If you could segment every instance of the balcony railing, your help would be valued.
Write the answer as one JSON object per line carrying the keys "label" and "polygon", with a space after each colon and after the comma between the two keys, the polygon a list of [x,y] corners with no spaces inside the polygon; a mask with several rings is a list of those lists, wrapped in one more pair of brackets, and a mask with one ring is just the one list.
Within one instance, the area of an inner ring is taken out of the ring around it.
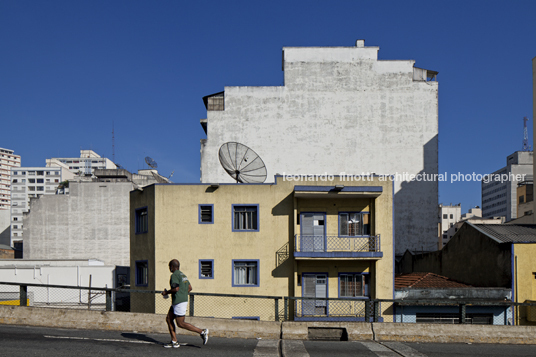
{"label": "balcony railing", "polygon": [[337,236],[309,235],[295,235],[295,257],[372,257],[379,258],[383,256],[381,252],[381,239],[380,235],[375,236],[357,237],[341,237]]}

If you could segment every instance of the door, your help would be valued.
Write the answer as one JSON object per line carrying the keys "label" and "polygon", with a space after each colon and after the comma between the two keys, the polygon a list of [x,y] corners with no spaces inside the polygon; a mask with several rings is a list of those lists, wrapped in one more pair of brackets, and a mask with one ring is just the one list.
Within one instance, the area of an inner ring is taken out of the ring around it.
{"label": "door", "polygon": [[301,250],[307,252],[321,252],[325,251],[325,217],[324,213],[302,213],[300,221],[301,227]]}
{"label": "door", "polygon": [[[327,274],[303,274],[302,279],[302,296],[310,298],[327,298]],[[302,300],[302,315],[327,315],[327,300]]]}

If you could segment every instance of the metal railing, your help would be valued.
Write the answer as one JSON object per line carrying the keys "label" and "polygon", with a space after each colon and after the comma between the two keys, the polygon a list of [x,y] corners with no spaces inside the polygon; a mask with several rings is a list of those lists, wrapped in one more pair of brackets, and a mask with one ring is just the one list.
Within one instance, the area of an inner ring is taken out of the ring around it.
{"label": "metal railing", "polygon": [[[421,299],[415,300],[397,299],[339,298],[314,298],[206,293],[189,293],[189,316],[222,318],[251,319],[270,321],[354,321],[380,322],[427,322],[456,321],[461,324],[470,323],[477,323],[485,311],[495,311],[495,316],[490,319],[495,324],[514,324],[524,318],[530,321],[536,320],[536,302],[532,301],[521,303],[509,301],[459,300]],[[0,282],[0,305],[11,305],[69,309],[86,309],[104,311],[122,311],[166,314],[172,301],[162,298],[161,291],[86,287],[8,282]],[[422,314],[420,321],[415,310],[432,312]]]}
{"label": "metal railing", "polygon": [[381,252],[381,239],[380,235],[363,237],[345,237],[318,235],[295,235],[295,248],[296,252]]}

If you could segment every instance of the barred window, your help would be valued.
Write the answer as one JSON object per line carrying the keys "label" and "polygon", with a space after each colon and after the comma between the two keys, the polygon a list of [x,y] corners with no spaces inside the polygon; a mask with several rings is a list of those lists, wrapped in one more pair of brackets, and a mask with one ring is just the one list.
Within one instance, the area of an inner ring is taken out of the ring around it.
{"label": "barred window", "polygon": [[213,272],[213,260],[200,260],[199,263],[199,270],[200,268],[199,277],[201,279],[211,279],[214,277]]}
{"label": "barred window", "polygon": [[233,205],[233,230],[238,231],[258,231],[258,206],[238,205]]}
{"label": "barred window", "polygon": [[233,286],[259,286],[258,277],[258,261],[237,261],[233,260]]}
{"label": "barred window", "polygon": [[368,274],[352,273],[346,274],[340,274],[339,279],[340,297],[369,297],[368,280]]}

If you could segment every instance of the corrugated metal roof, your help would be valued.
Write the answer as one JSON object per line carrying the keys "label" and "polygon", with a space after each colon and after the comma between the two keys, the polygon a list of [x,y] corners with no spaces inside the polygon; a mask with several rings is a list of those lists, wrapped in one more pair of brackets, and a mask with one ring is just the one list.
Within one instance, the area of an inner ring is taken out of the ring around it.
{"label": "corrugated metal roof", "polygon": [[536,225],[527,225],[503,224],[499,225],[495,224],[470,224],[474,227],[478,229],[487,235],[493,238],[500,243],[536,243]]}
{"label": "corrugated metal roof", "polygon": [[462,284],[443,276],[438,275],[433,273],[425,272],[416,272],[414,273],[400,275],[395,277],[395,289],[414,288],[464,288],[471,287],[470,285]]}

